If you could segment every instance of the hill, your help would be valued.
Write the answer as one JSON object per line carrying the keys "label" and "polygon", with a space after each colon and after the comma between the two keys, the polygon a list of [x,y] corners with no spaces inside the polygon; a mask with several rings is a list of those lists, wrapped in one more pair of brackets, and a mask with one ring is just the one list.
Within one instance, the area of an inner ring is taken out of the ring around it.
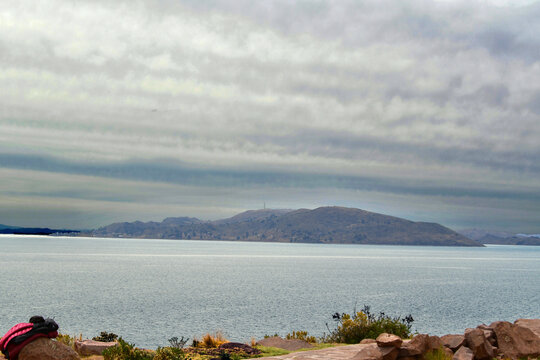
{"label": "hill", "polygon": [[306,209],[292,210],[274,210],[268,209],[247,211],[229,218],[215,221],[204,221],[194,218],[168,218],[161,222],[128,222],[111,224],[93,231],[90,235],[102,237],[122,237],[184,239],[281,242],[348,244],[424,245],[447,246],[483,246],[437,223],[414,222],[404,219],[353,208],[333,207],[321,207],[313,210]]}
{"label": "hill", "polygon": [[512,245],[531,245],[540,246],[540,234],[514,234],[506,232],[475,229],[468,229],[460,231],[461,234],[482,244]]}

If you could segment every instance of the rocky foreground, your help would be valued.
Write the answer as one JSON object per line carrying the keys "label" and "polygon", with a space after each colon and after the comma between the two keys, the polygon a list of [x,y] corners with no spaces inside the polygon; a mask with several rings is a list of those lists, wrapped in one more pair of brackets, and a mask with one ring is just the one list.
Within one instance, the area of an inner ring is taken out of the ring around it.
{"label": "rocky foreground", "polygon": [[275,357],[261,358],[266,360],[275,359],[318,360],[322,359],[335,360],[408,360],[441,359],[464,360],[519,359],[538,359],[540,355],[540,319],[520,319],[513,323],[502,321],[495,322],[489,325],[481,325],[473,329],[466,329],[464,334],[451,334],[440,337],[423,334],[419,334],[410,339],[405,340],[390,334],[382,334],[376,339],[365,339],[359,344],[313,351],[301,352]]}
{"label": "rocky foreground", "polygon": [[[450,359],[455,360],[530,359],[540,359],[540,319],[520,319],[512,323],[500,320],[489,325],[482,324],[475,328],[466,329],[463,334],[451,334],[440,337],[426,334],[419,334],[410,339],[403,339],[391,334],[382,334],[376,339],[365,339],[360,344],[334,347],[320,350],[294,352],[286,355],[262,358],[268,360],[288,359],[307,360],[438,360]],[[105,343],[89,340],[76,342],[74,349],[56,341],[44,338],[40,338],[25,346],[19,355],[18,360],[75,360],[85,356],[91,356],[84,359],[92,360],[103,359],[98,354],[109,346],[115,346],[115,343]],[[294,351],[303,348],[308,348],[313,345],[301,340],[287,340],[276,337],[259,341],[262,345],[278,347]],[[243,347],[244,352],[250,348],[256,350],[245,344],[231,343],[226,343],[224,348],[239,346]]]}

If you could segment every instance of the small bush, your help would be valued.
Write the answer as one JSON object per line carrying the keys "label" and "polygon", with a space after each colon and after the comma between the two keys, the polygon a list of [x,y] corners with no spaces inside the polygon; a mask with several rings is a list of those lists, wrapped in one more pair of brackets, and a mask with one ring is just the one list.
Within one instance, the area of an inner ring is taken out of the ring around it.
{"label": "small bush", "polygon": [[313,344],[317,343],[317,339],[313,336],[308,335],[308,331],[293,331],[293,332],[286,335],[286,339],[288,340],[295,339],[302,340]]}
{"label": "small bush", "polygon": [[116,346],[105,349],[102,354],[105,360],[152,360],[154,357],[154,355],[142,350],[135,348],[133,344],[126,343],[122,338],[118,338],[118,345]]}
{"label": "small bush", "polygon": [[155,354],[153,358],[155,360],[182,360],[186,359],[185,353],[184,352],[181,348],[173,347],[167,347],[161,348],[161,347],[157,349]]}
{"label": "small bush", "polygon": [[350,315],[345,313],[342,314],[336,313],[332,317],[337,323],[336,329],[332,330],[329,329],[329,335],[323,336],[322,340],[325,342],[346,343],[351,344],[357,343],[364,339],[369,338],[374,339],[382,333],[387,333],[394,334],[403,338],[409,337],[411,333],[411,325],[414,320],[410,314],[406,318],[396,317],[391,317],[382,312],[377,316],[371,313],[369,306],[364,306],[363,310]]}
{"label": "small bush", "polygon": [[231,355],[228,353],[222,350],[219,355],[219,360],[232,360]]}
{"label": "small bush", "polygon": [[99,336],[94,337],[91,339],[95,341],[106,342],[112,342],[117,340],[118,339],[118,335],[116,335],[116,334],[103,331],[102,331]]}
{"label": "small bush", "polygon": [[167,340],[170,343],[171,347],[181,349],[183,348],[189,339],[187,337],[185,340],[183,336],[181,339],[178,339],[178,337],[173,337]]}

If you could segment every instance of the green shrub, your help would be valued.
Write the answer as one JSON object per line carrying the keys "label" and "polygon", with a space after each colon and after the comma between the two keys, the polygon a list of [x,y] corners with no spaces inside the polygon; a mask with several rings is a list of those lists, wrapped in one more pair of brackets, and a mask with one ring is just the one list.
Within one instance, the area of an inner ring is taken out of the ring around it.
{"label": "green shrub", "polygon": [[231,354],[227,352],[222,350],[219,354],[219,360],[241,360],[243,357],[238,354]]}
{"label": "green shrub", "polygon": [[286,335],[286,339],[288,340],[295,339],[302,340],[311,343],[317,343],[317,339],[313,336],[308,335],[308,331],[293,331],[293,332]]}
{"label": "green shrub", "polygon": [[118,336],[116,334],[103,331],[102,331],[99,336],[94,337],[91,339],[95,341],[106,342],[112,342],[117,340]]}
{"label": "green shrub", "polygon": [[330,330],[328,335],[323,336],[322,340],[325,342],[346,343],[351,344],[357,343],[364,339],[369,338],[374,339],[382,333],[387,333],[394,334],[403,338],[409,337],[411,333],[411,325],[414,320],[410,314],[406,318],[396,317],[391,317],[382,312],[377,316],[371,313],[369,306],[364,306],[363,310],[350,315],[345,313],[342,314],[336,313],[332,317],[337,323],[336,329]]}
{"label": "green shrub", "polygon": [[173,347],[165,347],[163,348],[159,347],[156,351],[155,355],[153,359],[156,360],[182,360],[186,359],[185,353],[184,352],[181,348]]}
{"label": "green shrub", "polygon": [[231,355],[228,353],[222,350],[219,355],[219,359],[222,360],[232,360]]}
{"label": "green shrub", "polygon": [[105,360],[150,360],[154,358],[154,355],[145,351],[135,348],[133,344],[126,343],[122,338],[118,338],[118,345],[104,350],[102,354]]}

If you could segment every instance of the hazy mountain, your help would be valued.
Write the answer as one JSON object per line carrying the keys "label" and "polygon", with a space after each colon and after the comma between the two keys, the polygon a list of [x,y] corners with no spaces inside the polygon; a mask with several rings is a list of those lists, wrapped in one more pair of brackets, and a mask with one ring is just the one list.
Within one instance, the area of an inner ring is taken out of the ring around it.
{"label": "hazy mountain", "polygon": [[[261,241],[275,242],[327,243],[344,244],[438,245],[443,246],[483,246],[437,223],[415,222],[399,218],[352,208],[334,207],[322,207],[312,210],[305,209],[293,210],[274,210],[268,209],[247,211],[227,219],[212,221],[204,221],[194,218],[168,218],[161,222],[147,222],[115,223],[93,231],[92,236],[185,239]],[[183,219],[175,221],[169,219]]]}
{"label": "hazy mountain", "polygon": [[467,229],[459,231],[459,233],[482,244],[516,245],[540,245],[540,234],[517,234],[501,231],[478,229]]}
{"label": "hazy mountain", "polygon": [[479,229],[474,228],[470,229],[464,229],[457,232],[473,240],[478,240],[488,235],[497,237],[502,238],[510,237],[514,235],[513,233],[503,231],[493,230]]}

